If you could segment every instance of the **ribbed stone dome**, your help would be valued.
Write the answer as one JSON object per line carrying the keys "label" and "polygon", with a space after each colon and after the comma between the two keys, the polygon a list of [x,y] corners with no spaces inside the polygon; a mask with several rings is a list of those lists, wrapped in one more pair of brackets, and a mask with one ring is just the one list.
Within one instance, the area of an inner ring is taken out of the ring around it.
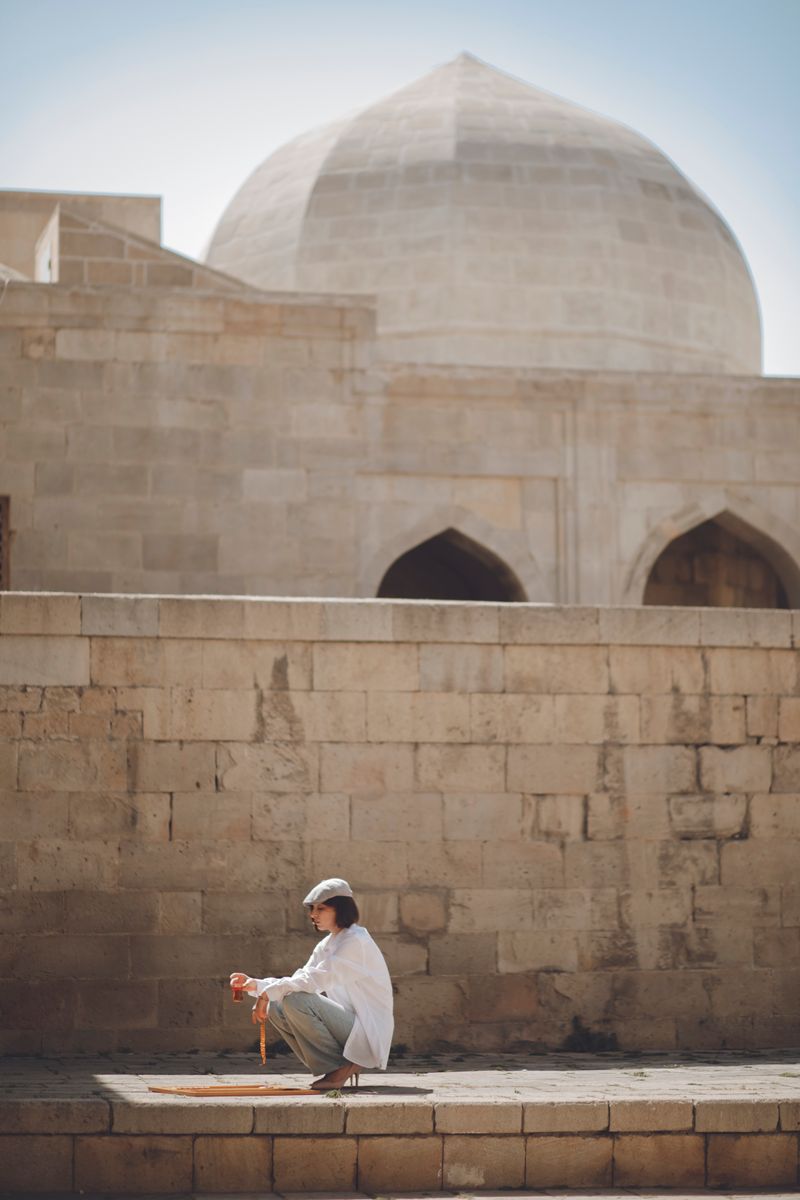
{"label": "ribbed stone dome", "polygon": [[746,261],[726,224],[663,153],[627,127],[521,82],[465,54],[362,112],[293,140],[258,167],[231,202],[214,233],[207,256],[208,264],[265,289],[376,293],[383,354],[398,360],[442,363],[744,373],[761,372],[761,335],[758,305]]}

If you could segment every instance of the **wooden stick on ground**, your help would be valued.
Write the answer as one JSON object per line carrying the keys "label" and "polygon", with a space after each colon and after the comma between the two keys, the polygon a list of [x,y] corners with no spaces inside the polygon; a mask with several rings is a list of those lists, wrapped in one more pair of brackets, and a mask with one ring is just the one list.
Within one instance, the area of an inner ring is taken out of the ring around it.
{"label": "wooden stick on ground", "polygon": [[215,1085],[202,1087],[169,1087],[149,1086],[149,1092],[165,1094],[174,1094],[188,1096],[256,1096],[325,1095],[320,1090],[262,1085]]}

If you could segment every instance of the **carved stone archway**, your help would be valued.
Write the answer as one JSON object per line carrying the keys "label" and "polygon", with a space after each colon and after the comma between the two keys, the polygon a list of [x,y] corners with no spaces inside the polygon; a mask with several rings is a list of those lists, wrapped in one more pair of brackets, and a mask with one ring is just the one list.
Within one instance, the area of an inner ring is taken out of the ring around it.
{"label": "carved stone archway", "polygon": [[512,570],[495,553],[451,527],[422,542],[396,559],[384,575],[378,590],[378,597],[385,598],[476,601],[481,602],[524,602],[526,598],[523,588]]}
{"label": "carved stone archway", "polygon": [[497,558],[515,577],[521,590],[520,600],[543,603],[552,603],[552,596],[548,594],[540,572],[531,552],[524,532],[499,529],[475,514],[457,505],[446,505],[434,509],[422,519],[382,542],[380,549],[365,560],[360,573],[358,594],[365,597],[376,596],[385,575],[395,561],[422,543],[450,529],[469,539]]}
{"label": "carved stone archway", "polygon": [[786,522],[749,501],[730,493],[715,492],[702,501],[691,504],[664,519],[648,534],[634,558],[625,581],[622,604],[642,604],[649,578],[657,561],[669,545],[678,538],[710,520],[733,534],[761,555],[778,577],[791,607],[800,607],[800,537],[795,529]]}

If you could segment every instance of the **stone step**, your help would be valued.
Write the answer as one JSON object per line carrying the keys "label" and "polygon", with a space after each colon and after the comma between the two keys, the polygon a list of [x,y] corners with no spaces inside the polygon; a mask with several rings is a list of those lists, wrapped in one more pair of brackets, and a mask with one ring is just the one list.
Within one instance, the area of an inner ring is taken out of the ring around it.
{"label": "stone step", "polygon": [[797,1188],[800,1145],[800,1055],[768,1061],[719,1056],[708,1062],[551,1057],[438,1062],[435,1067],[412,1064],[362,1076],[362,1088],[337,1094],[260,1097],[189,1097],[152,1093],[149,1086],[274,1083],[294,1087],[308,1081],[288,1069],[267,1078],[241,1057],[188,1061],[57,1062],[10,1060],[0,1079],[0,1191],[77,1194],[304,1193],[478,1192],[490,1189],[716,1189]]}
{"label": "stone step", "polygon": [[[422,1200],[549,1200],[629,1200],[703,1200],[712,1194],[697,1190],[677,1189],[604,1189],[493,1189],[489,1191],[405,1191],[372,1193],[362,1192],[321,1192],[311,1193],[250,1191],[246,1192],[203,1192],[181,1193],[170,1196],[170,1200],[299,1200]],[[797,1189],[787,1190],[737,1190],[733,1193],[715,1192],[716,1200],[797,1200]],[[150,1193],[103,1193],[82,1193],[82,1200],[159,1200]],[[47,1192],[47,1200],[70,1200],[74,1193]],[[21,1193],[0,1191],[0,1200],[17,1200]]]}
{"label": "stone step", "polygon": [[695,1188],[792,1187],[798,1183],[799,1102],[731,1099],[692,1102],[665,1097],[636,1100],[545,1101],[393,1099],[365,1088],[360,1095],[259,1100],[152,1097],[148,1092],[134,1098],[31,1098],[0,1101],[0,1180],[17,1191],[158,1192],[273,1190],[280,1192],[421,1190],[507,1188],[676,1187]]}

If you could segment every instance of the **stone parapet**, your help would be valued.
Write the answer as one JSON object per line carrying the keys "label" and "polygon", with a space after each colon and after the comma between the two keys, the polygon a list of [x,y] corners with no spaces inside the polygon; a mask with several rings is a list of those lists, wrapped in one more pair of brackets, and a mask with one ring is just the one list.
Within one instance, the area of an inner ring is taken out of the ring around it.
{"label": "stone parapet", "polygon": [[[416,601],[302,598],[125,595],[25,592],[0,593],[0,634],[82,635],[88,637],[138,637],[226,639],[273,641],[366,643],[381,642],[457,644],[461,650],[477,643],[532,646],[570,646],[743,648],[747,650],[800,648],[800,611],[687,608],[580,606],[541,604],[490,604],[449,601]],[[678,664],[686,658],[667,656],[661,661],[645,656],[638,659],[627,657],[652,679],[655,691],[674,690],[672,678],[663,689],[657,684],[665,663]],[[711,658],[721,672],[732,663],[747,663],[747,657]],[[781,663],[782,659],[751,658],[760,667]],[[561,661],[569,672],[582,660],[565,656]],[[607,691],[605,676],[601,685],[587,690]],[[754,688],[771,681],[755,679]]]}

